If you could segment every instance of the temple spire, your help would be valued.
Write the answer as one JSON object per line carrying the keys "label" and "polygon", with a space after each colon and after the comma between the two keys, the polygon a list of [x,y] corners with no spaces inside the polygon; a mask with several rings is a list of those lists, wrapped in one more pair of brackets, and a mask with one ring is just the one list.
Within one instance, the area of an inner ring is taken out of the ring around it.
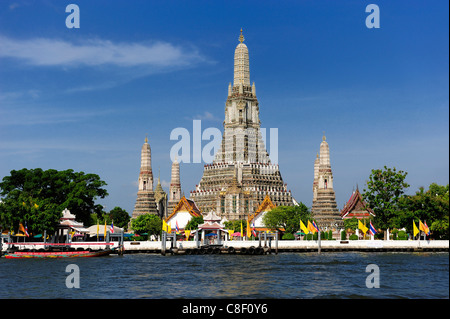
{"label": "temple spire", "polygon": [[249,61],[249,55],[247,46],[243,43],[244,37],[242,33],[242,28],[241,33],[239,39],[240,43],[237,46],[235,50],[234,61],[234,81],[233,85],[234,87],[242,85],[245,86],[250,86]]}

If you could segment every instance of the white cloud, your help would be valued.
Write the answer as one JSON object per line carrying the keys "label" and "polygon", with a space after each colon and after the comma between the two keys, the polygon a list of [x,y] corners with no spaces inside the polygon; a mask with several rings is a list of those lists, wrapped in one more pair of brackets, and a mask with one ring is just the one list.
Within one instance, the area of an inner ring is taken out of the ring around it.
{"label": "white cloud", "polygon": [[91,39],[74,43],[65,40],[45,38],[36,38],[23,40],[15,39],[0,35],[0,58],[10,58],[21,60],[30,65],[39,66],[59,66],[70,67],[89,66],[112,65],[123,67],[131,67],[144,65],[158,67],[172,67],[187,66],[202,60],[203,59],[195,48],[184,48],[165,42],[140,43],[114,42],[108,40],[96,39]]}

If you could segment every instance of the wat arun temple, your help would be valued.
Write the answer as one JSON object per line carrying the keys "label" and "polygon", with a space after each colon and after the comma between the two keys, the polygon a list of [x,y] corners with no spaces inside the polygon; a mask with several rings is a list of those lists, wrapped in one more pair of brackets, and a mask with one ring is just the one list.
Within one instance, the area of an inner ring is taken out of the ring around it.
{"label": "wat arun temple", "polygon": [[[259,113],[259,104],[256,94],[255,83],[250,81],[249,51],[241,30],[239,41],[234,54],[234,80],[228,87],[228,94],[225,104],[224,130],[220,147],[216,154],[212,163],[204,165],[204,172],[198,184],[190,193],[190,199],[204,215],[212,211],[226,220],[244,220],[254,213],[264,200],[268,197],[274,206],[290,206],[298,205],[283,180],[278,164],[272,163],[263,141]],[[146,138],[141,155],[141,167],[138,196],[132,218],[145,213],[152,213],[166,219],[181,198],[180,167],[175,159],[172,167],[172,177],[168,199],[159,182],[153,191],[153,177],[151,169],[151,160],[150,147]],[[324,226],[340,224],[341,220],[335,201],[328,146],[324,139],[320,147],[321,155],[317,157],[314,167],[313,198],[313,214],[318,223]]]}

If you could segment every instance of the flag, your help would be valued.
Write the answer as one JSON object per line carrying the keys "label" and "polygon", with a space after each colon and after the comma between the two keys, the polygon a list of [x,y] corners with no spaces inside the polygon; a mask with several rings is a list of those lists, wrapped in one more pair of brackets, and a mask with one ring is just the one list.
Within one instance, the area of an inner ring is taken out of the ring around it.
{"label": "flag", "polygon": [[163,220],[162,227],[162,231],[168,232],[167,231],[167,224],[165,220]]}
{"label": "flag", "polygon": [[190,234],[191,230],[185,230],[186,241],[187,239],[188,241]]}
{"label": "flag", "polygon": [[365,235],[368,230],[368,228],[360,221],[362,220],[358,220],[358,228],[363,231],[364,235]]}
{"label": "flag", "polygon": [[106,223],[106,219],[105,218],[104,231],[104,237],[106,240],[107,227]]}
{"label": "flag", "polygon": [[234,230],[228,230],[229,238],[231,241],[232,239],[232,235],[234,232]]}
{"label": "flag", "polygon": [[426,220],[424,224],[426,231],[425,230],[426,235],[430,236],[428,235],[430,235],[430,231],[428,225],[427,227]]}
{"label": "flag", "polygon": [[316,230],[316,229],[312,223],[308,220],[308,225],[307,227],[310,232],[314,234],[315,234]]}
{"label": "flag", "polygon": [[309,232],[308,228],[304,225],[304,224],[300,219],[300,229],[304,232],[302,233],[308,234]]}
{"label": "flag", "polygon": [[22,223],[19,223],[19,232],[21,231],[23,233],[28,237],[29,237],[29,235],[27,231],[27,226],[25,222],[25,228]]}
{"label": "flag", "polygon": [[242,219],[241,221],[241,225],[240,232],[242,238],[243,236],[243,228]]}
{"label": "flag", "polygon": [[113,221],[111,222],[110,231],[112,233],[114,233],[114,228]]}
{"label": "flag", "polygon": [[370,220],[370,225],[369,230],[371,235],[374,236],[377,232],[375,228],[372,224]]}
{"label": "flag", "polygon": [[170,233],[172,232],[171,225],[169,224],[167,224],[167,232]]}
{"label": "flag", "polygon": [[319,231],[319,229],[314,220],[313,222],[313,226],[318,233]]}
{"label": "flag", "polygon": [[253,219],[252,226],[252,235],[255,237],[257,237],[255,225],[255,223]]}
{"label": "flag", "polygon": [[246,233],[247,238],[250,238],[251,236],[251,231],[250,227],[249,220],[247,220],[247,224],[246,231],[247,235]]}
{"label": "flag", "polygon": [[177,220],[176,221],[176,233],[179,233],[179,228]]}
{"label": "flag", "polygon": [[97,218],[97,238],[99,234],[99,221]]}
{"label": "flag", "polygon": [[426,221],[424,225],[419,219],[419,229],[422,231],[427,235],[431,234],[430,233],[428,226],[426,225]]}
{"label": "flag", "polygon": [[416,225],[414,221],[413,222],[413,235],[414,237],[420,232]]}

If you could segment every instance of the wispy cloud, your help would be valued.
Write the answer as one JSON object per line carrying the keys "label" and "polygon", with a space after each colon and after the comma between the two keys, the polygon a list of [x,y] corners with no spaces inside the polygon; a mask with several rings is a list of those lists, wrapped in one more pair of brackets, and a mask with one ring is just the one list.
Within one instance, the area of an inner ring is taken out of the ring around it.
{"label": "wispy cloud", "polygon": [[163,68],[172,67],[188,66],[204,59],[194,47],[187,48],[175,45],[170,43],[159,41],[148,43],[143,43],[113,42],[108,40],[96,39],[90,39],[74,43],[64,40],[47,38],[15,39],[0,35],[0,58],[10,58],[22,61],[29,65],[38,66],[56,66],[71,67],[90,66],[113,65],[121,67],[132,67],[144,65]]}
{"label": "wispy cloud", "polygon": [[186,119],[191,120],[214,121],[222,121],[222,119],[207,111],[206,110],[203,114],[199,114],[194,116],[192,118],[188,118]]}

